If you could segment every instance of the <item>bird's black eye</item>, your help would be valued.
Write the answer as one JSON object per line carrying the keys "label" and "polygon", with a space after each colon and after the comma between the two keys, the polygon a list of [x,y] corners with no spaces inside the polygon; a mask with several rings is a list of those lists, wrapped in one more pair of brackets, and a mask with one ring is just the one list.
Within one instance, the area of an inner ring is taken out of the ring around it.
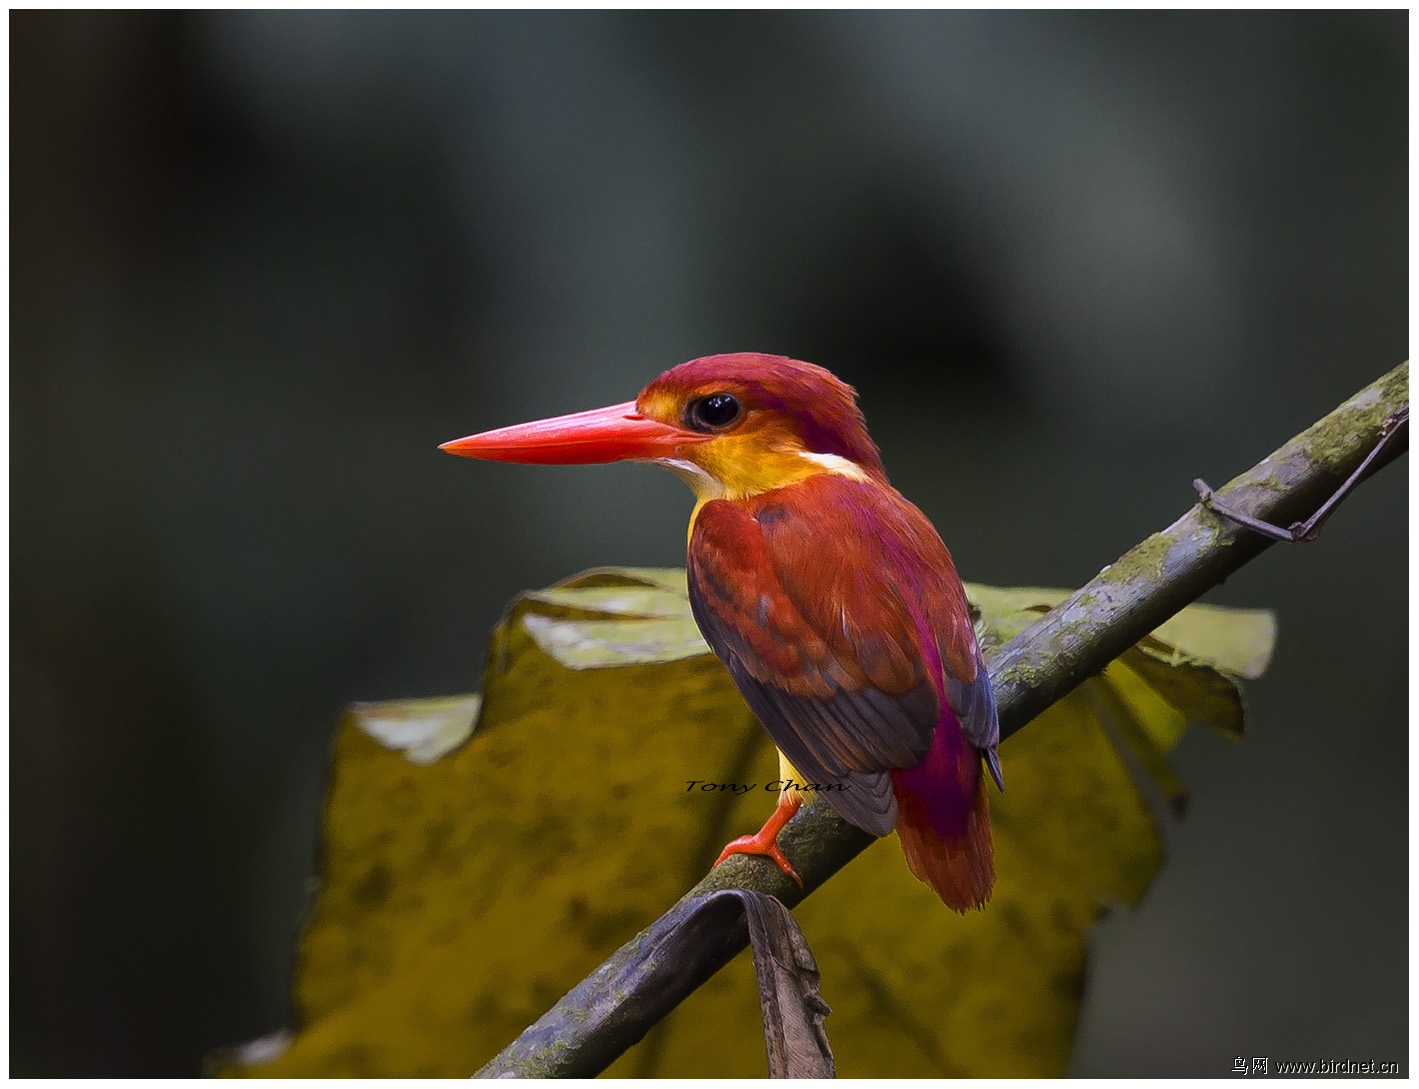
{"label": "bird's black eye", "polygon": [[695,430],[705,432],[717,430],[727,427],[738,419],[742,412],[742,406],[736,398],[726,393],[717,393],[690,401],[685,413],[687,425]]}

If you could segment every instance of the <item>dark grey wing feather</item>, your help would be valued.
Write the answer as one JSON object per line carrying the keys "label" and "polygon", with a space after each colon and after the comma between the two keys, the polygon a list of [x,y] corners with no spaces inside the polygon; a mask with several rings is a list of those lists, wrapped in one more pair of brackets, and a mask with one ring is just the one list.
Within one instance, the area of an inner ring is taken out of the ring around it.
{"label": "dark grey wing feather", "polygon": [[898,698],[870,688],[850,691],[840,687],[828,698],[795,695],[755,677],[745,660],[754,653],[746,640],[708,606],[692,572],[688,583],[692,610],[707,641],[726,664],[740,692],[781,751],[809,783],[842,784],[846,789],[825,792],[821,795],[844,819],[875,836],[885,836],[895,827],[897,810],[890,774],[892,768],[913,766],[926,757],[939,711],[936,697],[928,681]]}
{"label": "dark grey wing feather", "polygon": [[1003,791],[1003,781],[996,752],[999,741],[999,725],[995,701],[987,670],[977,648],[976,655],[976,676],[974,682],[964,683],[952,676],[948,670],[945,674],[945,683],[947,702],[956,716],[966,739],[983,753],[987,765],[998,788]]}
{"label": "dark grey wing feather", "polygon": [[[886,836],[896,824],[897,809],[889,770],[863,768],[850,751],[835,743],[835,718],[823,701],[791,696],[754,678],[737,655],[730,655],[725,662],[739,690],[776,745],[808,783],[840,785],[846,789],[822,792],[820,796],[844,819],[875,836]],[[923,759],[924,754],[905,760],[902,766],[909,766]],[[794,727],[794,723],[813,726],[813,733]],[[812,735],[812,744],[804,739]]]}

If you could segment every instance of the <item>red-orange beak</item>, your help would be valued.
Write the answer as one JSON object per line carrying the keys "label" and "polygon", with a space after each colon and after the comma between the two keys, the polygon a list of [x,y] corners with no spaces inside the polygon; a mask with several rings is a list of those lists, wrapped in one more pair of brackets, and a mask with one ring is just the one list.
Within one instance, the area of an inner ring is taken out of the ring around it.
{"label": "red-orange beak", "polygon": [[607,407],[498,429],[444,443],[438,449],[463,456],[496,461],[544,464],[585,464],[673,457],[682,446],[707,440],[710,436],[653,420],[640,414],[634,401]]}

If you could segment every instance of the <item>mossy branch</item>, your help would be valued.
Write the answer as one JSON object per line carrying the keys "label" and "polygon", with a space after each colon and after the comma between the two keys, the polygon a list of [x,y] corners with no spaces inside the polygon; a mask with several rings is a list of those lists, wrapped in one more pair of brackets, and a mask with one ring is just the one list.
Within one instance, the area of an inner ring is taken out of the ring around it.
{"label": "mossy branch", "polygon": [[[801,889],[765,859],[737,854],[712,871],[663,916],[621,948],[476,1074],[481,1077],[590,1077],[604,1069],[748,944],[743,912],[702,914],[692,922],[694,941],[661,941],[690,917],[705,895],[733,887],[771,894],[792,908],[873,842],[871,837],[842,820],[826,805],[802,809],[778,840],[805,881]],[[1193,601],[1276,543],[1198,504],[1165,530],[1146,539],[988,658],[1003,736],[1007,737]],[[1404,429],[1367,468],[1371,474],[1407,450],[1408,366],[1406,361],[1215,493],[1216,499],[1234,511],[1281,525],[1303,518],[1322,505],[1395,426]]]}

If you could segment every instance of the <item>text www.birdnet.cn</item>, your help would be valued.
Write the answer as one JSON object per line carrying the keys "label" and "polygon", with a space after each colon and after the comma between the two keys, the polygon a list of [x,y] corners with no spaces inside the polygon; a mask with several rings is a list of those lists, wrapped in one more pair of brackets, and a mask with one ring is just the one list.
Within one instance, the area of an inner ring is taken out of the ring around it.
{"label": "text www.birdnet.cn", "polygon": [[[843,792],[851,788],[849,783],[802,783],[792,779],[771,781],[763,785],[762,789],[768,792],[779,793],[787,791],[810,792]],[[759,788],[758,783],[718,783],[700,780],[687,781],[686,792],[700,791],[707,792],[722,792],[740,795]]]}

